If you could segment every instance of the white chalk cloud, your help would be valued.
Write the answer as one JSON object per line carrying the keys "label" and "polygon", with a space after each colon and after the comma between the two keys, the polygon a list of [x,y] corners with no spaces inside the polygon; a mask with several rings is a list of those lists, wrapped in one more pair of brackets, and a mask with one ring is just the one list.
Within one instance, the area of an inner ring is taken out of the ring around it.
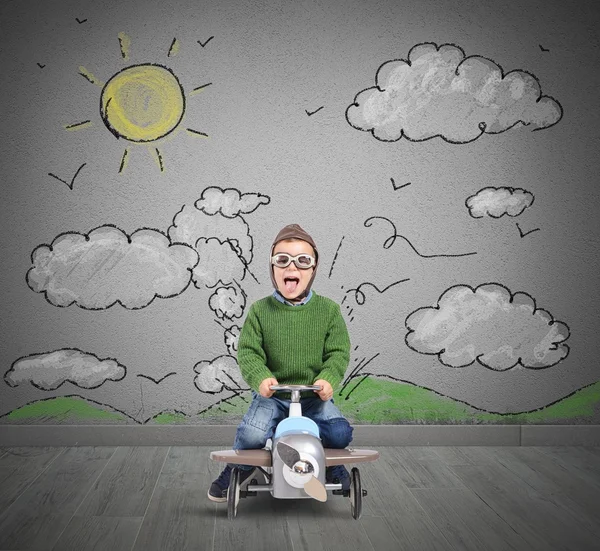
{"label": "white chalk cloud", "polygon": [[464,285],[457,285],[446,290],[439,299],[437,306],[420,308],[409,315],[405,322],[408,332],[405,338],[406,343],[412,350],[424,354],[437,355],[441,363],[450,367],[465,367],[476,361],[487,368],[498,371],[506,371],[518,365],[528,368],[539,369],[555,365],[568,356],[569,348],[565,343],[569,336],[569,328],[562,322],[554,320],[550,313],[537,307],[533,298],[526,293],[518,292],[513,295],[505,286],[495,283],[481,285],[475,289]]}
{"label": "white chalk cloud", "polygon": [[204,212],[209,215],[213,215],[219,213],[228,218],[232,218],[241,214],[247,214],[252,212],[258,208],[261,204],[267,204],[271,201],[269,197],[258,193],[240,193],[237,189],[231,188],[224,189],[214,186],[205,189],[200,198],[196,201],[195,205],[197,209]]}
{"label": "white chalk cloud", "polygon": [[237,392],[250,389],[244,381],[235,358],[229,355],[222,355],[210,361],[202,361],[197,363],[194,367],[194,372],[198,374],[194,379],[195,386],[202,392],[212,394],[216,394],[225,390]]}
{"label": "white chalk cloud", "polygon": [[243,278],[245,270],[245,266],[242,260],[234,249],[234,245],[228,241],[222,242],[217,238],[199,238],[195,247],[199,255],[199,263],[193,270],[193,274],[192,278],[195,286],[199,288],[203,285],[209,288],[215,287],[219,283],[226,285],[236,280],[239,281]]}
{"label": "white chalk cloud", "polygon": [[246,298],[244,293],[240,290],[232,286],[218,288],[214,294],[209,299],[209,306],[214,312],[219,319],[226,319],[230,320],[234,318],[240,318],[243,314],[246,303]]}
{"label": "white chalk cloud", "polygon": [[47,353],[35,354],[20,358],[15,361],[4,377],[7,384],[12,387],[16,387],[27,382],[42,390],[54,390],[67,382],[79,387],[87,389],[98,388],[107,381],[120,381],[126,376],[126,368],[113,359],[101,359],[94,355],[77,349],[62,349]]}
{"label": "white chalk cloud", "polygon": [[465,203],[471,216],[475,218],[481,218],[487,216],[494,218],[499,218],[504,215],[515,217],[519,215],[533,204],[534,196],[529,192],[520,188],[499,187],[501,188],[486,187],[467,199]]}
{"label": "white chalk cloud", "polygon": [[413,141],[422,141],[438,136],[451,143],[465,143],[475,140],[484,133],[492,134],[503,132],[521,123],[535,130],[547,128],[557,123],[562,116],[562,106],[551,97],[542,95],[539,82],[535,76],[525,71],[514,70],[504,75],[502,68],[491,60],[478,56],[466,56],[462,49],[452,44],[437,45],[431,42],[415,45],[409,52],[408,58],[388,61],[380,66],[376,75],[376,86],[359,92],[346,111],[346,118],[350,125],[360,130],[371,132],[376,139],[384,141],[396,141],[403,137]]}
{"label": "white chalk cloud", "polygon": [[228,353],[233,356],[237,353],[239,338],[241,329],[238,325],[233,325],[226,329],[224,333],[224,337],[225,343]]}
{"label": "white chalk cloud", "polygon": [[45,294],[48,301],[53,305],[64,307],[75,303],[81,308],[95,310],[106,309],[118,302],[127,309],[139,309],[148,306],[156,297],[167,298],[176,296],[183,292],[190,283],[192,270],[198,262],[198,254],[193,248],[184,244],[172,244],[163,233],[152,229],[139,229],[129,236],[121,230],[111,225],[106,225],[93,230],[87,235],[76,233],[67,233],[59,235],[50,246],[41,245],[32,252],[33,267],[27,272],[27,283],[33,291]]}
{"label": "white chalk cloud", "polygon": [[215,238],[222,242],[229,242],[240,258],[248,265],[252,259],[253,242],[248,225],[242,217],[228,218],[219,214],[209,215],[193,206],[185,205],[175,216],[173,223],[168,230],[168,234],[172,242],[184,243],[194,247],[200,239],[206,239]]}

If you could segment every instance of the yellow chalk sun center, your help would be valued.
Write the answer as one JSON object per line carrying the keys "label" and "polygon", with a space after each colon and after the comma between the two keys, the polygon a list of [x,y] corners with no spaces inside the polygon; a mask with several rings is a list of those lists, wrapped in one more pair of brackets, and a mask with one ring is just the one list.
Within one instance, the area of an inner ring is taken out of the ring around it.
{"label": "yellow chalk sun center", "polygon": [[185,109],[185,98],[183,90],[176,76],[168,69],[162,66],[153,64],[143,64],[128,67],[115,74],[105,85],[102,91],[100,105],[101,117],[108,128],[115,136],[134,142],[151,142],[166,136],[176,128],[182,120]]}

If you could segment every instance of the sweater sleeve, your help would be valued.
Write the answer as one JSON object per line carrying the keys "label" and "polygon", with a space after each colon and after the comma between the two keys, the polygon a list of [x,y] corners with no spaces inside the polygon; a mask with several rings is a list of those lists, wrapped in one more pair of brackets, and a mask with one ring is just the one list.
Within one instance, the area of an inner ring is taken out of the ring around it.
{"label": "sweater sleeve", "polygon": [[262,330],[253,304],[249,310],[241,331],[238,343],[237,360],[243,378],[254,391],[258,392],[260,384],[264,379],[274,377],[266,364],[266,355],[262,346],[263,343]]}
{"label": "sweater sleeve", "polygon": [[313,382],[319,379],[323,379],[329,382],[334,389],[339,385],[345,373],[349,363],[350,357],[350,340],[346,325],[342,315],[339,304],[334,304],[334,311],[330,321],[323,352],[323,366],[320,372],[315,378]]}

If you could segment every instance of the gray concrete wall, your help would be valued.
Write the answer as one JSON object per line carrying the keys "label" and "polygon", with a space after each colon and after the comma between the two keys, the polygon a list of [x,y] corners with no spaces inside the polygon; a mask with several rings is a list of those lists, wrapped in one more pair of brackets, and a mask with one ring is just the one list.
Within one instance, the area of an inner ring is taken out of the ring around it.
{"label": "gray concrete wall", "polygon": [[251,302],[272,292],[266,262],[272,238],[285,223],[299,223],[314,236],[323,258],[313,289],[341,303],[352,341],[352,361],[335,401],[355,424],[598,424],[600,395],[597,280],[598,266],[598,28],[600,16],[594,2],[390,1],[183,1],[173,3],[154,1],[9,2],[0,7],[2,78],[2,281],[0,423],[43,425],[237,424],[250,398],[235,362],[237,335]]}

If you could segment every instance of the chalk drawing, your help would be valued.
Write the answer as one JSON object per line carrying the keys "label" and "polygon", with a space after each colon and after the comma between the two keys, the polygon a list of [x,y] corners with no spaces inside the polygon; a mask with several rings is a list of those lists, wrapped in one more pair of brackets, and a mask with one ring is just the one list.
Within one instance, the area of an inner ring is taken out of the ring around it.
{"label": "chalk drawing", "polygon": [[60,181],[65,184],[66,184],[72,191],[75,180],[80,172],[86,164],[87,163],[83,163],[77,170],[73,177],[72,177],[70,182],[67,181],[51,173],[48,173],[48,175]]}
{"label": "chalk drawing", "polygon": [[235,188],[222,189],[213,185],[203,190],[200,198],[193,205],[184,205],[175,216],[168,232],[172,241],[187,244],[199,250],[200,262],[193,275],[195,286],[215,287],[219,282],[225,285],[236,279],[243,280],[248,272],[256,281],[249,269],[253,256],[253,242],[249,226],[242,215],[254,212],[259,206],[269,204],[270,197],[257,193],[242,193]]}
{"label": "chalk drawing", "polygon": [[410,141],[419,142],[438,137],[451,144],[470,143],[485,134],[498,134],[519,125],[531,127],[534,131],[552,127],[560,121],[564,112],[558,101],[542,93],[539,81],[533,74],[522,70],[513,70],[507,73],[493,60],[479,56],[466,56],[464,51],[455,44],[420,43],[411,48],[406,59],[395,59],[384,63],[377,69],[374,86],[359,92],[346,110],[346,120],[352,127],[372,134],[378,141],[391,142],[404,138]]}
{"label": "chalk drawing", "polygon": [[392,178],[390,178],[394,191],[396,191],[411,185],[411,183],[410,182],[405,184],[400,185],[396,185],[395,180]]}
{"label": "chalk drawing", "polygon": [[408,331],[404,339],[409,348],[421,354],[436,355],[442,365],[455,368],[466,367],[476,362],[485,368],[496,371],[506,371],[514,368],[518,365],[530,369],[545,369],[553,366],[565,359],[569,353],[569,346],[565,343],[571,332],[566,324],[553,318],[550,313],[537,307],[534,298],[523,292],[512,293],[509,289],[498,283],[485,283],[474,289],[466,285],[457,285],[449,288],[441,295],[436,306],[421,307],[407,316],[405,324]]}
{"label": "chalk drawing", "polygon": [[65,348],[50,352],[31,354],[15,360],[4,376],[4,382],[13,388],[28,383],[40,390],[48,391],[59,389],[65,382],[84,389],[97,389],[107,381],[121,381],[126,375],[126,368],[110,357],[102,359],[95,355],[73,348]]}
{"label": "chalk drawing", "polygon": [[[157,164],[160,172],[165,172],[165,163],[157,142],[181,129],[186,111],[186,94],[180,80],[170,68],[159,63],[142,63],[125,67],[114,74],[105,82],[98,78],[83,66],[79,67],[79,74],[89,82],[101,88],[100,99],[100,117],[106,128],[117,138],[136,145],[144,145]],[[122,59],[128,59],[131,46],[131,39],[125,32],[119,32],[118,39]],[[174,57],[180,50],[180,42],[174,37],[168,50],[167,57]],[[126,145],[119,166],[119,174],[126,170],[129,150]],[[186,130],[189,136],[208,138],[207,132],[187,127]],[[90,120],[64,126],[70,130],[79,129],[90,126]],[[193,89],[190,96],[197,94],[200,89],[206,88],[209,84]]]}
{"label": "chalk drawing", "polygon": [[235,394],[239,394],[244,391],[248,391],[249,387],[242,377],[236,360],[233,356],[227,355],[222,355],[210,361],[200,361],[194,367],[194,371],[197,375],[194,379],[194,384],[201,392],[209,394],[217,394],[225,391]]}
{"label": "chalk drawing", "polygon": [[231,320],[242,317],[246,303],[246,295],[238,283],[238,287],[231,286],[221,287],[217,289],[209,299],[209,307],[219,319],[224,319]]}
{"label": "chalk drawing", "polygon": [[528,235],[534,232],[539,231],[540,231],[540,228],[536,228],[525,232],[522,231],[518,223],[516,223],[516,227],[517,227],[521,238],[523,238]]}
{"label": "chalk drawing", "polygon": [[148,375],[142,374],[138,374],[137,377],[144,378],[151,381],[157,385],[164,381],[167,378],[178,373],[174,372],[170,372],[158,379],[156,379]]}
{"label": "chalk drawing", "polygon": [[404,240],[412,249],[417,255],[423,258],[454,257],[460,257],[478,254],[475,252],[457,254],[449,254],[445,253],[439,254],[424,254],[420,252],[417,249],[408,238],[397,233],[396,227],[392,221],[385,217],[379,216],[373,216],[364,221],[364,227],[371,227],[373,223],[372,220],[383,220],[389,223],[393,229],[393,234],[384,241],[383,248],[386,249],[390,248],[395,242],[398,237]]}
{"label": "chalk drawing", "polygon": [[530,208],[534,201],[534,197],[532,193],[520,188],[500,187],[501,188],[487,187],[480,190],[474,195],[468,197],[465,203],[469,211],[470,216],[474,218],[482,218],[486,216],[493,218],[500,218],[506,215],[513,217],[521,215],[525,209]]}
{"label": "chalk drawing", "polygon": [[310,117],[311,116],[315,114],[324,108],[324,106],[322,106],[311,112],[305,109],[306,114]]}
{"label": "chalk drawing", "polygon": [[210,36],[205,42],[203,42],[199,40],[197,40],[198,44],[203,48],[214,38],[214,36]]}
{"label": "chalk drawing", "polygon": [[371,287],[380,294],[384,293],[393,286],[406,282],[410,280],[410,278],[406,278],[401,280],[394,282],[388,285],[384,288],[380,289],[372,283],[368,282],[364,282],[360,284],[357,288],[352,288],[347,290],[341,304],[344,303],[349,293],[353,293],[355,301],[357,305],[363,305],[366,300],[366,296],[362,289],[363,287],[367,286]]}
{"label": "chalk drawing", "polygon": [[130,235],[113,225],[104,225],[84,234],[73,232],[65,232],[56,237],[51,245],[40,245],[32,252],[31,259],[33,265],[26,274],[27,284],[33,291],[44,294],[48,302],[54,306],[65,307],[75,304],[81,308],[91,310],[101,310],[109,308],[117,303],[127,309],[140,309],[149,306],[156,297],[165,299],[177,296],[186,290],[191,281],[192,272],[198,261],[198,254],[194,248],[182,243],[172,243],[167,236],[158,230],[145,228],[137,230]]}

